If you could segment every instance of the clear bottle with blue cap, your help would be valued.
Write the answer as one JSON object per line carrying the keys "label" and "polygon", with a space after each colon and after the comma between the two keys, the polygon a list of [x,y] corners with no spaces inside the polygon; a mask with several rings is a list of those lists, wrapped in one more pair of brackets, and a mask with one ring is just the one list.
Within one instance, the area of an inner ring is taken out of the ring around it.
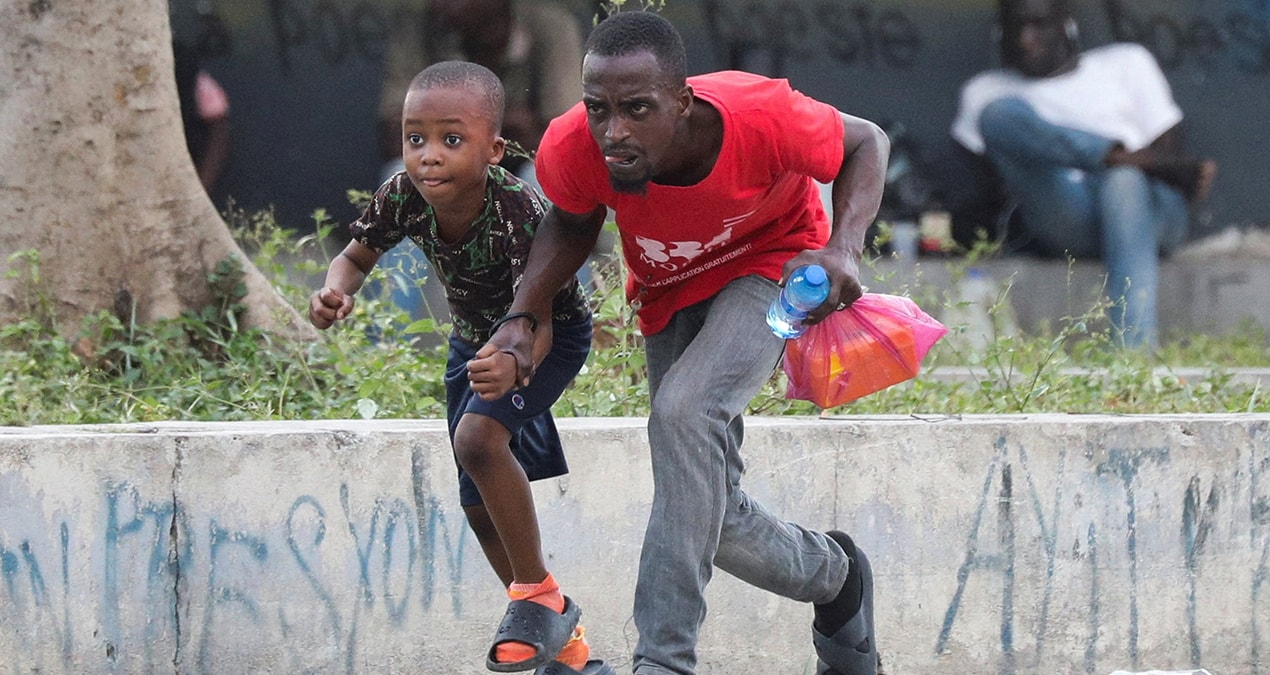
{"label": "clear bottle with blue cap", "polygon": [[803,322],[808,314],[826,301],[830,290],[830,283],[824,268],[818,265],[806,265],[796,269],[789,277],[779,296],[771,303],[767,316],[767,323],[777,337],[786,339],[798,337],[805,332],[806,327]]}

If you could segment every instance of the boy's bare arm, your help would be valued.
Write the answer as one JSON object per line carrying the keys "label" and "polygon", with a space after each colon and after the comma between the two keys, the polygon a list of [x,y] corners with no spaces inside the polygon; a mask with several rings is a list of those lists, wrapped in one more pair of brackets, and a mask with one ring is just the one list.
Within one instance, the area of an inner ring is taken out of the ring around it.
{"label": "boy's bare arm", "polygon": [[355,240],[350,242],[342,252],[333,259],[329,267],[323,287],[314,293],[310,299],[309,318],[315,327],[322,329],[328,328],[336,321],[346,318],[352,311],[354,304],[353,296],[360,287],[378,260],[379,254]]}

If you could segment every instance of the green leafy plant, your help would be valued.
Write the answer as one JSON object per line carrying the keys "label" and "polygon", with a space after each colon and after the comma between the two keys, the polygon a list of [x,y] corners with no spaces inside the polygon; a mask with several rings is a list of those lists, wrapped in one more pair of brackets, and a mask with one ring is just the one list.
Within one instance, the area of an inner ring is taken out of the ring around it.
{"label": "green leafy plant", "polygon": [[[213,300],[207,307],[149,325],[135,322],[130,297],[85,320],[74,340],[64,338],[51,318],[51,299],[38,283],[28,283],[22,318],[0,327],[0,425],[138,422],[161,420],[293,420],[335,418],[443,418],[445,341],[451,327],[445,314],[413,321],[385,296],[391,282],[425,283],[415,270],[375,270],[359,297],[354,314],[310,343],[288,342],[242,325],[242,261],[230,258],[213,268],[207,279]],[[976,413],[1104,412],[1155,413],[1270,412],[1270,399],[1257,384],[1237,377],[1232,367],[1270,367],[1266,332],[1250,323],[1231,336],[1193,335],[1175,337],[1153,353],[1118,350],[1106,329],[1105,304],[1099,301],[1080,314],[1058,318],[1040,335],[1002,334],[975,349],[949,339],[935,345],[917,378],[829,411],[785,397],[786,382],[779,366],[751,406],[752,413],[770,415],[865,414],[954,415]],[[594,347],[586,366],[553,410],[560,416],[643,416],[649,411],[643,343],[624,295],[625,270],[616,256],[598,265],[593,276]],[[303,235],[278,227],[270,211],[247,214],[232,211],[225,216],[244,251],[283,296],[302,312],[343,243],[337,226],[322,210],[314,213],[314,232]],[[918,279],[908,291],[932,314],[956,301],[949,291]],[[38,253],[25,251],[10,258],[10,273],[38,281]],[[1011,287],[1007,281],[989,312],[1005,312]]]}

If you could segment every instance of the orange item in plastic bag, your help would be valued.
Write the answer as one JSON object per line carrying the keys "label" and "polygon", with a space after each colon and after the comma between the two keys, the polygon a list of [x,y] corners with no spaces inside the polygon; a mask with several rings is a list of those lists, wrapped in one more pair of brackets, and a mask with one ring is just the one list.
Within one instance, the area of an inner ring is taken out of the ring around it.
{"label": "orange item in plastic bag", "polygon": [[832,314],[820,323],[810,327],[800,337],[788,340],[784,357],[784,369],[788,379],[787,398],[811,401],[824,409],[841,405],[916,376],[921,361],[934,343],[948,331],[944,326],[924,312],[910,298],[880,294],[865,294],[847,309]]}

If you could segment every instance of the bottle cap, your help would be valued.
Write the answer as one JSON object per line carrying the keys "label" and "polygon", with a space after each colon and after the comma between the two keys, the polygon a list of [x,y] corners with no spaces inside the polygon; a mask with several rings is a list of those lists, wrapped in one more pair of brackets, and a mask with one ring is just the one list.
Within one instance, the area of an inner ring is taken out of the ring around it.
{"label": "bottle cap", "polygon": [[814,264],[807,266],[804,272],[804,277],[807,282],[812,285],[817,286],[824,284],[827,280],[827,275],[823,267]]}

